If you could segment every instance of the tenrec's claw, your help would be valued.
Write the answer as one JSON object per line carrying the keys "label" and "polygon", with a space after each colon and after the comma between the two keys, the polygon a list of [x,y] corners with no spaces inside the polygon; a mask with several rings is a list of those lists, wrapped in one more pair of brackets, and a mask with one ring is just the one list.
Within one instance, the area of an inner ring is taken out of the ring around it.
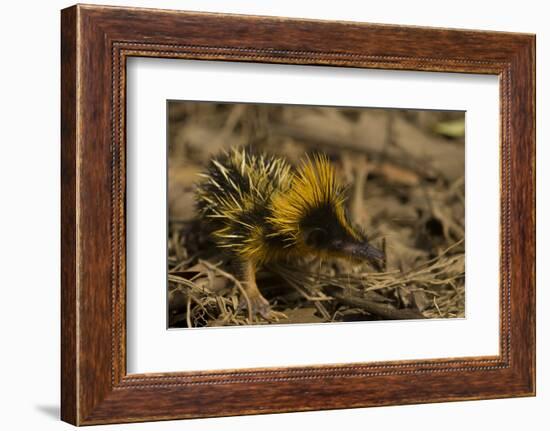
{"label": "tenrec's claw", "polygon": [[248,310],[248,303],[250,303],[250,313],[253,320],[259,316],[260,316],[265,320],[269,322],[276,322],[282,319],[286,319],[287,317],[284,313],[272,310],[270,304],[263,296],[259,295],[248,296],[248,300],[243,296],[241,297],[239,305],[237,310]]}

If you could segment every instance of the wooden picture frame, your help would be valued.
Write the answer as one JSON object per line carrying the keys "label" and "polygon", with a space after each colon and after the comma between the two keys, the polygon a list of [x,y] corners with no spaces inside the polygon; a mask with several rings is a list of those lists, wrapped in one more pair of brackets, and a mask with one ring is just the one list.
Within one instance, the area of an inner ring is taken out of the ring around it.
{"label": "wooden picture frame", "polygon": [[[535,35],[369,24],[78,5],[62,11],[61,43],[62,171],[62,235],[61,416],[64,421],[79,425],[375,406],[535,395]],[[313,65],[400,70],[453,72],[499,75],[500,80],[501,166],[500,355],[492,357],[473,357],[339,365],[128,375],[126,371],[125,272],[125,64],[131,56]]]}

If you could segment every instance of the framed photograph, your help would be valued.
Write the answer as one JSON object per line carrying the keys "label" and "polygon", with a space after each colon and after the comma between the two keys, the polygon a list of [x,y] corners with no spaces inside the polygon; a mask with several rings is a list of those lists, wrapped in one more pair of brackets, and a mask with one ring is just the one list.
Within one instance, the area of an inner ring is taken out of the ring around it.
{"label": "framed photograph", "polygon": [[527,396],[535,395],[535,35],[81,5],[62,10],[62,347],[62,420],[81,425]]}

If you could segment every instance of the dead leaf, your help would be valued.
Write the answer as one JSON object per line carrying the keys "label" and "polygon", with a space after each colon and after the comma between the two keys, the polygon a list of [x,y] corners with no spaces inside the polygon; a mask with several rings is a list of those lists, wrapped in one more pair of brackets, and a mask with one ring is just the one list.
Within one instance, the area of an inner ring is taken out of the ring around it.
{"label": "dead leaf", "polygon": [[413,171],[409,169],[390,163],[382,163],[377,165],[373,171],[373,173],[383,176],[386,181],[405,185],[410,186],[414,186],[418,185],[420,181],[420,177]]}

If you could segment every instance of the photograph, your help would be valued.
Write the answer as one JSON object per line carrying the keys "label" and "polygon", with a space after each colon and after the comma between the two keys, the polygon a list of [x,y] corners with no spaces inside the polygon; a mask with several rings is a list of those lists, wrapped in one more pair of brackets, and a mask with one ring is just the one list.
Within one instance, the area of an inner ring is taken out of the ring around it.
{"label": "photograph", "polygon": [[[507,430],[523,418],[540,419],[541,405],[537,359],[539,355],[537,311],[537,248],[549,242],[537,237],[536,162],[536,114],[541,98],[536,93],[541,46],[547,26],[538,8],[518,7],[504,15],[461,4],[453,14],[402,2],[402,7],[386,7],[387,14],[336,5],[330,15],[316,8],[220,8],[189,5],[186,10],[90,4],[63,5],[61,12],[23,15],[40,29],[53,25],[32,43],[52,42],[50,74],[45,63],[36,75],[36,57],[13,58],[23,82],[14,88],[12,140],[39,145],[6,145],[23,155],[20,163],[8,156],[7,191],[18,197],[5,213],[15,220],[4,225],[13,237],[13,276],[6,286],[24,285],[32,249],[40,277],[25,326],[29,333],[8,329],[18,347],[30,345],[15,361],[41,353],[35,378],[18,378],[30,368],[14,374],[24,409],[13,408],[13,424],[34,417],[30,429],[48,416],[76,426],[138,423],[142,426],[176,428],[182,419],[199,427],[227,419],[244,431],[251,415],[270,415],[265,430],[286,428],[305,412],[326,430],[347,423],[413,428],[474,429],[480,415]],[[28,100],[20,89],[31,88],[39,115],[25,116]],[[9,329],[21,322],[22,307],[7,307]],[[43,275],[49,272],[58,292],[45,288]],[[52,182],[52,196],[40,189]],[[58,152],[46,144],[60,140]],[[52,179],[40,172],[49,165]],[[512,15],[523,24],[510,25]],[[26,191],[13,187],[28,182]]]}
{"label": "photograph", "polygon": [[365,321],[465,318],[465,111],[430,110],[169,100],[167,106],[168,199],[167,242],[167,328],[198,328],[243,325],[332,323]]}

